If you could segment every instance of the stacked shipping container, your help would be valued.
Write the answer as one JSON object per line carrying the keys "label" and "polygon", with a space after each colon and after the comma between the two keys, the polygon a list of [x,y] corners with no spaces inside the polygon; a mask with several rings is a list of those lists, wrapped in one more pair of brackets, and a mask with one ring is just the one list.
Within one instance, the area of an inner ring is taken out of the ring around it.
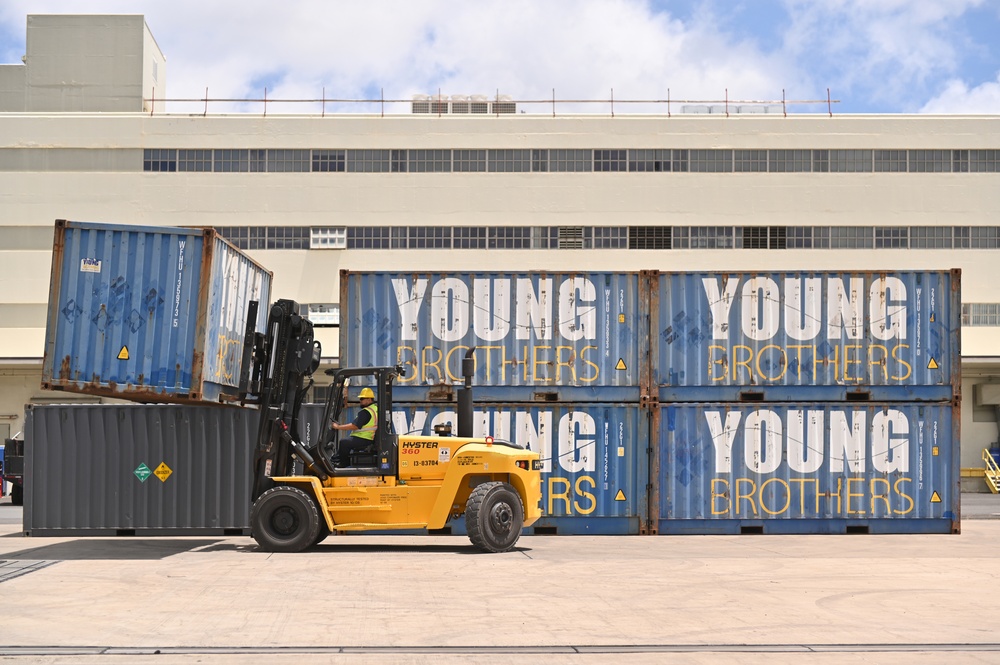
{"label": "stacked shipping container", "polygon": [[479,413],[481,432],[526,442],[548,459],[542,477],[546,517],[537,528],[563,533],[916,532],[958,532],[960,273],[952,272],[715,274],[701,273],[344,273],[341,277],[341,361],[344,366],[403,365],[409,370],[397,391],[396,429],[431,434],[434,422],[450,418],[463,354],[475,345],[477,402],[490,405]]}

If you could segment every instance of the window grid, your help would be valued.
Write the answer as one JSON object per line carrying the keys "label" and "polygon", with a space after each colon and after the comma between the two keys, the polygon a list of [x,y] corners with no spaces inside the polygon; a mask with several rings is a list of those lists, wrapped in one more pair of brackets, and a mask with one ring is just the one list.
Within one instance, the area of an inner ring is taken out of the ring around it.
{"label": "window grid", "polygon": [[829,172],[872,172],[873,168],[873,150],[828,150],[830,151],[823,151],[828,153],[829,167]]}
{"label": "window grid", "polygon": [[347,150],[346,159],[346,172],[363,173],[378,173],[390,172],[390,150],[366,149],[361,150]]}
{"label": "window grid", "polygon": [[996,172],[1000,171],[1000,150],[969,150],[969,172]]}
{"label": "window grid", "polygon": [[528,172],[532,171],[532,150],[511,149],[506,150],[488,150],[488,170],[491,172]]}
{"label": "window grid", "polygon": [[689,150],[689,170],[692,172],[733,172],[733,150],[700,150]]}
{"label": "window grid", "polygon": [[310,150],[288,149],[268,149],[266,155],[266,170],[269,172],[309,172],[311,164],[310,157]]}
{"label": "window grid", "polygon": [[452,156],[452,150],[428,149],[417,149],[406,151],[408,156],[407,162],[408,172],[450,172],[452,168],[451,160]]}
{"label": "window grid", "polygon": [[173,149],[145,149],[143,170],[149,172],[175,172],[177,169],[177,151]]}
{"label": "window grid", "polygon": [[872,249],[874,246],[874,231],[873,227],[829,227],[829,233],[830,241],[829,248],[834,249]]}
{"label": "window grid", "polygon": [[664,250],[672,248],[672,227],[638,227],[634,226],[628,228],[628,249],[647,249]]}
{"label": "window grid", "polygon": [[450,249],[452,246],[452,231],[451,227],[410,227],[408,230],[408,242],[407,247],[411,249]]}
{"label": "window grid", "polygon": [[768,172],[808,172],[812,171],[813,150],[768,150]]}
{"label": "window grid", "polygon": [[310,249],[343,249],[347,247],[347,227],[312,227],[310,230]]}
{"label": "window grid", "polygon": [[549,156],[548,165],[551,172],[589,172],[593,170],[593,151],[589,150],[559,149],[548,150]]}
{"label": "window grid", "polygon": [[482,227],[456,227],[454,230],[454,239],[453,244],[455,249],[485,249],[487,245],[487,229]]}
{"label": "window grid", "polygon": [[672,151],[669,149],[639,149],[628,151],[628,170],[632,172],[667,172],[671,170],[671,155]]}
{"label": "window grid", "polygon": [[593,150],[594,172],[618,172],[628,170],[627,150]]}
{"label": "window grid", "polygon": [[936,227],[909,227],[909,249],[932,249],[953,248],[953,231],[951,227],[938,226]]}
{"label": "window grid", "polygon": [[622,227],[593,227],[592,232],[592,248],[597,249],[626,249],[629,245],[629,229]]}
{"label": "window grid", "polygon": [[1000,245],[998,242],[1000,235],[998,227],[970,227],[970,248],[975,249],[997,249]]}
{"label": "window grid", "polygon": [[548,168],[549,156],[549,151],[544,149],[534,149],[531,151],[532,155],[532,172],[546,172],[550,169]]}
{"label": "window grid", "polygon": [[908,227],[875,227],[874,232],[875,249],[907,249],[909,245]]}
{"label": "window grid", "polygon": [[488,235],[488,245],[490,249],[527,249],[531,247],[531,227],[490,227],[487,229]]}
{"label": "window grid", "polygon": [[229,149],[215,149],[213,159],[213,170],[216,172],[249,172],[249,150]]}
{"label": "window grid", "polygon": [[487,172],[487,150],[471,150],[457,149],[453,151],[453,170],[456,172]]}
{"label": "window grid", "polygon": [[964,303],[962,306],[962,326],[989,327],[1000,327],[1000,303]]}
{"label": "window grid", "polygon": [[212,172],[212,150],[188,149],[179,149],[177,152],[177,170],[183,172]]}
{"label": "window grid", "polygon": [[911,172],[950,172],[952,169],[952,158],[951,151],[945,150],[908,150],[908,170]]}
{"label": "window grid", "polygon": [[907,172],[907,150],[876,150],[874,153],[874,168],[875,172]]}
{"label": "window grid", "polygon": [[348,249],[389,249],[389,227],[352,227],[348,229]]}
{"label": "window grid", "polygon": [[734,172],[768,172],[768,150],[742,150],[734,150]]}
{"label": "window grid", "polygon": [[312,150],[312,172],[344,172],[346,169],[346,151],[342,150]]}

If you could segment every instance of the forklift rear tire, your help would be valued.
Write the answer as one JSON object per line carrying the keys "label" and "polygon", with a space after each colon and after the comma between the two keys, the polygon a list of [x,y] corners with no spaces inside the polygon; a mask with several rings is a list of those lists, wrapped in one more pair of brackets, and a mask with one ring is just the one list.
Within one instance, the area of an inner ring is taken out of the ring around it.
{"label": "forklift rear tire", "polygon": [[288,486],[277,486],[263,493],[253,505],[250,518],[252,536],[263,550],[271,552],[299,552],[306,549],[316,542],[319,531],[320,516],[316,503],[307,493],[297,488]]}
{"label": "forklift rear tire", "polygon": [[24,497],[23,492],[23,486],[14,484],[11,488],[11,501],[12,505],[17,506],[22,506]]}
{"label": "forklift rear tire", "polygon": [[466,505],[465,519],[467,532],[474,546],[483,551],[496,553],[508,551],[513,548],[520,535],[523,523],[523,507],[519,494],[510,484],[498,482],[487,482],[476,487],[471,494]]}

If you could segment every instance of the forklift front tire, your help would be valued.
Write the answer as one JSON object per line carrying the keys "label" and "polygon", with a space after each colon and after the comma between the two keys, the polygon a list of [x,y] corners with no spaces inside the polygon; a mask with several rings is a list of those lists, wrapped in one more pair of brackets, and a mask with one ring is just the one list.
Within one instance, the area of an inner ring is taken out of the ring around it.
{"label": "forklift front tire", "polygon": [[320,531],[320,517],[318,508],[315,502],[306,492],[292,486],[277,486],[263,493],[253,505],[250,517],[251,532],[253,537],[264,551],[273,552],[299,552],[308,548],[316,542]]}
{"label": "forklift front tire", "polygon": [[498,482],[487,482],[476,487],[467,500],[465,518],[467,532],[472,543],[482,551],[496,553],[508,551],[514,547],[520,535],[523,524],[523,507],[519,494],[510,484]]}

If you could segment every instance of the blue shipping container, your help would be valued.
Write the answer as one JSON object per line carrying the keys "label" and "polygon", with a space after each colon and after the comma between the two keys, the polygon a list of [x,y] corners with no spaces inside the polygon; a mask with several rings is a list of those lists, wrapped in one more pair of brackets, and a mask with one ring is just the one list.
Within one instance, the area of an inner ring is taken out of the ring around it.
{"label": "blue shipping container", "polygon": [[43,388],[109,396],[145,402],[217,402],[225,395],[235,394],[239,380],[248,304],[252,299],[260,302],[256,330],[265,330],[273,276],[211,229],[165,228],[58,221],[56,222],[42,381]]}
{"label": "blue shipping container", "polygon": [[647,282],[636,273],[547,273],[543,272],[425,273],[372,273],[341,271],[340,364],[347,367],[402,365],[408,370],[395,391],[400,401],[452,400],[452,386],[462,380],[461,359],[469,348],[475,346],[477,397],[502,401],[557,400],[567,402],[598,401],[638,401],[641,385],[649,386],[648,337],[649,326]]}
{"label": "blue shipping container", "polygon": [[810,403],[776,404],[705,403],[661,406],[653,427],[657,437],[655,519],[661,534],[759,533],[958,533],[960,528],[959,447],[960,416],[957,406],[916,403],[849,404]]}
{"label": "blue shipping container", "polygon": [[[543,405],[494,404],[476,405],[473,436],[490,436],[519,443],[541,453],[543,463],[542,478],[544,517],[533,526],[534,533],[583,534],[644,534],[648,525],[649,411],[633,405],[588,403]],[[457,414],[453,405],[396,403],[393,412],[395,432],[434,436],[434,425],[451,423],[453,431],[457,431]],[[299,428],[299,436],[310,445],[315,443],[322,417],[322,405],[306,405]],[[450,525],[456,534],[464,529],[464,522],[459,520]]]}
{"label": "blue shipping container", "polygon": [[748,393],[766,401],[845,400],[860,392],[863,399],[897,401],[947,401],[960,392],[960,270],[944,271],[728,273],[662,273],[651,278],[660,282],[649,289],[658,297],[652,330],[653,380],[659,386],[659,401],[739,401]]}

